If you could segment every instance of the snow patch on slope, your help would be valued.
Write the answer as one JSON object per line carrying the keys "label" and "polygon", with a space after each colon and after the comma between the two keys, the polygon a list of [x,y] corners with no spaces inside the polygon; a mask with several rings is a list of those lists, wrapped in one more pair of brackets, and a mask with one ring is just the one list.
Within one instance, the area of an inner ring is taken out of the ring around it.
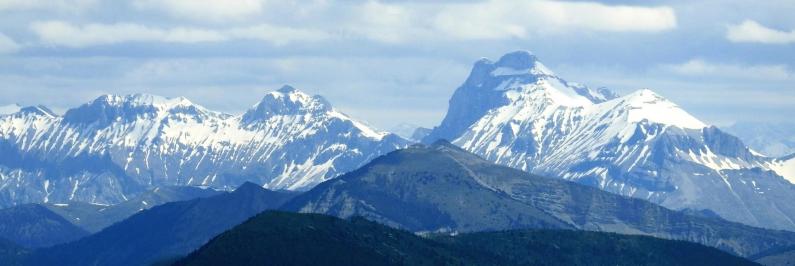
{"label": "snow patch on slope", "polygon": [[625,96],[595,105],[589,109],[590,113],[600,116],[612,112],[624,112],[624,122],[635,124],[645,120],[649,122],[689,129],[701,129],[708,126],[672,102],[648,89],[642,89]]}
{"label": "snow patch on slope", "polygon": [[557,104],[564,106],[576,107],[577,106],[589,106],[594,104],[590,100],[578,94],[573,90],[567,86],[562,83],[559,79],[553,78],[543,79],[539,80],[538,85],[544,88],[550,98]]}
{"label": "snow patch on slope", "polygon": [[330,110],[327,114],[332,117],[338,118],[342,120],[351,122],[357,129],[359,129],[363,136],[373,139],[378,140],[384,139],[383,138],[390,133],[380,131],[360,121],[353,119],[347,115],[336,110]]}
{"label": "snow patch on slope", "polygon": [[555,76],[555,74],[545,66],[542,63],[535,61],[532,67],[519,69],[511,67],[498,67],[491,72],[491,76],[513,76],[524,75],[549,76]]}
{"label": "snow patch on slope", "polygon": [[657,123],[681,127],[681,128],[700,129],[706,127],[707,125],[691,115],[672,102],[648,89],[643,89],[626,96],[625,97],[631,109],[629,113],[628,121],[634,123],[645,119]]}
{"label": "snow patch on slope", "polygon": [[777,160],[770,164],[770,168],[774,171],[779,175],[783,177],[791,183],[795,184],[795,157],[784,160]]}

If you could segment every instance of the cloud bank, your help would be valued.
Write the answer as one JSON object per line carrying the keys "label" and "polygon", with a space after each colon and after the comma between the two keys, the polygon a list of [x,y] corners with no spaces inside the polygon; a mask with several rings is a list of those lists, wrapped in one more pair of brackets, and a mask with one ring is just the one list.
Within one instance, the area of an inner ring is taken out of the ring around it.
{"label": "cloud bank", "polygon": [[143,10],[157,10],[179,18],[185,18],[202,21],[205,20],[219,21],[236,20],[242,20],[261,13],[265,5],[266,1],[260,0],[236,0],[232,1],[226,0],[135,0],[131,2],[135,8]]}
{"label": "cloud bank", "polygon": [[0,54],[5,53],[10,53],[15,52],[20,49],[20,45],[15,42],[15,41],[4,34],[0,32]]}
{"label": "cloud bank", "polygon": [[[136,0],[130,4],[138,11],[158,10],[178,20],[170,26],[150,26],[145,22],[132,21],[108,23],[76,23],[64,20],[38,21],[31,24],[30,29],[44,44],[71,47],[84,47],[132,42],[154,42],[183,43],[220,42],[243,39],[259,40],[278,45],[299,41],[344,40],[367,40],[380,43],[397,44],[415,41],[435,41],[528,39],[542,35],[576,32],[657,32],[671,30],[677,27],[676,15],[673,8],[665,6],[650,7],[613,5],[589,2],[521,1],[493,0],[489,1],[446,4],[417,2],[403,3],[384,3],[372,1],[329,7],[324,1],[308,2],[304,5],[277,5],[258,0],[223,1],[219,0],[170,0],[166,1]],[[202,23],[190,23],[198,21],[234,21],[233,27]],[[272,7],[271,14],[284,14],[284,21],[279,17],[264,18],[265,7]]]}
{"label": "cloud bank", "polygon": [[699,77],[712,77],[736,79],[765,80],[769,81],[774,80],[787,80],[794,76],[787,66],[782,64],[770,65],[752,65],[730,64],[713,63],[700,59],[692,59],[688,61],[680,64],[664,65],[661,67],[668,71],[681,75]]}
{"label": "cloud bank", "polygon": [[184,27],[162,28],[151,27],[132,23],[100,24],[93,23],[80,26],[61,21],[45,21],[31,23],[31,29],[45,44],[77,48],[90,46],[114,44],[128,42],[150,42],[185,43],[220,42],[237,39],[254,39],[281,45],[295,41],[314,41],[326,38],[325,33],[302,29],[296,29],[285,27],[279,27],[265,24],[220,30]]}
{"label": "cloud bank", "polygon": [[738,25],[730,25],[728,28],[727,39],[733,42],[745,42],[771,44],[788,44],[795,43],[795,30],[785,31],[769,28],[753,20],[746,20]]}

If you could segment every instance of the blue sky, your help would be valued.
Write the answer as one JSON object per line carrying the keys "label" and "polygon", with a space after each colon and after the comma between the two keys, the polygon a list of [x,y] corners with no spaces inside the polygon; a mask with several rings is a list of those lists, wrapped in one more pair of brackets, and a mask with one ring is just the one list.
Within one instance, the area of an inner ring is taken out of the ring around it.
{"label": "blue sky", "polygon": [[790,120],[795,111],[795,15],[795,1],[570,1],[383,1],[159,0],[105,1],[87,0],[0,0],[0,104],[19,103],[23,105],[43,104],[60,111],[91,100],[101,94],[151,93],[169,97],[184,96],[208,108],[238,114],[257,102],[262,95],[285,84],[328,98],[338,109],[385,130],[401,122],[433,127],[442,119],[452,92],[464,81],[473,62],[482,57],[494,58],[516,49],[530,50],[562,78],[595,87],[605,86],[623,94],[647,87],[669,98],[709,124],[723,125],[746,120],[777,122]]}

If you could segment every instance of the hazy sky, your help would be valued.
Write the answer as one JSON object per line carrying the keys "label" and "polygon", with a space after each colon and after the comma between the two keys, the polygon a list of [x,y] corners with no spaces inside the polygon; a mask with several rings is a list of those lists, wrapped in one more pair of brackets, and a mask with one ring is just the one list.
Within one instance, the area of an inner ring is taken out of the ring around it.
{"label": "hazy sky", "polygon": [[494,58],[516,49],[530,50],[562,78],[595,87],[606,86],[622,94],[647,87],[669,98],[709,124],[726,125],[738,120],[789,121],[795,112],[795,15],[795,0],[740,1],[571,1],[379,1],[159,0],[105,1],[83,0],[0,0],[0,104],[19,103],[23,105],[42,104],[61,111],[107,93],[116,94],[143,92],[171,97],[183,96],[212,109],[239,114],[254,104],[266,93],[286,83],[313,94],[321,94],[342,111],[385,130],[401,122],[433,127],[441,120],[452,92],[464,81],[473,62],[482,57]]}

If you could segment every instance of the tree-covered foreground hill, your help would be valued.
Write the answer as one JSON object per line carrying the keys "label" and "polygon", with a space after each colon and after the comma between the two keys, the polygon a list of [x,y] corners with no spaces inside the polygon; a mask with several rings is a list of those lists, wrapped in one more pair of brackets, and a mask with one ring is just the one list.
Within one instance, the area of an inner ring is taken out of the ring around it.
{"label": "tree-covered foreground hill", "polygon": [[431,236],[423,237],[356,217],[346,220],[324,215],[267,211],[216,237],[207,244],[179,261],[174,265],[754,265],[754,263],[716,249],[688,242],[667,240],[641,236],[631,236],[608,233],[561,230],[519,230],[471,233],[452,236]]}

